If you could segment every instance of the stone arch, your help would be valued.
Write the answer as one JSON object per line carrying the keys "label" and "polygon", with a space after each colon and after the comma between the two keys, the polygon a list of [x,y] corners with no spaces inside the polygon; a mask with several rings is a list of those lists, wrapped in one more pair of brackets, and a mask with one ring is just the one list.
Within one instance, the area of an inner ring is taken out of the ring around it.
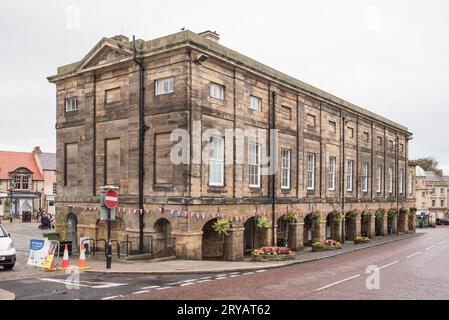
{"label": "stone arch", "polygon": [[71,241],[72,245],[72,251],[76,251],[78,246],[78,219],[76,215],[74,213],[70,212],[67,216],[67,222],[66,239],[67,241]]}
{"label": "stone arch", "polygon": [[326,240],[335,238],[334,237],[333,230],[334,225],[334,221],[332,218],[333,213],[330,213],[326,215],[326,223],[325,236]]}
{"label": "stone arch", "polygon": [[256,221],[255,217],[250,217],[244,224],[244,242],[243,244],[245,253],[250,252],[258,247],[259,247],[259,229],[257,228]]}
{"label": "stone arch", "polygon": [[223,260],[224,256],[224,236],[213,230],[213,224],[219,219],[215,218],[215,219],[210,220],[205,223],[202,229],[203,234],[202,235],[202,260]]}
{"label": "stone arch", "polygon": [[276,222],[276,232],[277,246],[288,246],[289,244],[289,238],[291,234],[292,229],[291,226],[285,218],[285,214],[284,216],[279,217]]}
{"label": "stone arch", "polygon": [[338,211],[334,211],[327,214],[326,219],[326,239],[331,239],[336,241],[343,242],[342,236],[343,232],[343,223],[342,219],[337,219],[333,216],[338,213],[336,212]]}
{"label": "stone arch", "polygon": [[304,246],[311,246],[313,243],[321,240],[321,224],[316,222],[313,218],[313,213],[310,213],[304,217],[303,234],[303,240]]}
{"label": "stone arch", "polygon": [[174,254],[174,249],[175,245],[174,240],[172,236],[172,226],[169,220],[163,218],[159,218],[154,224],[154,228],[155,232],[152,236],[152,258],[159,258],[173,256]]}

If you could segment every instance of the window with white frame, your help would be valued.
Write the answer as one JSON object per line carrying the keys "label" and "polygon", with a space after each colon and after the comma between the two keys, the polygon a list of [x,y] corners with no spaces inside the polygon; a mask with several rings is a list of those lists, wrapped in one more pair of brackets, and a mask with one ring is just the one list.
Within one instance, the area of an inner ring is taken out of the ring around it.
{"label": "window with white frame", "polygon": [[381,193],[382,189],[382,184],[381,186],[382,180],[382,166],[378,166],[376,172],[376,191],[377,193]]}
{"label": "window with white frame", "polygon": [[210,96],[217,99],[224,100],[224,86],[214,83],[210,83]]}
{"label": "window with white frame", "polygon": [[362,192],[368,192],[368,173],[369,167],[368,163],[363,163],[362,166]]}
{"label": "window with white frame", "polygon": [[222,137],[215,136],[211,138],[210,148],[209,171],[209,185],[214,186],[224,186],[224,141]]}
{"label": "window with white frame", "polygon": [[249,143],[249,186],[253,188],[259,188],[260,186],[260,159],[261,145],[256,143]]}
{"label": "window with white frame", "polygon": [[411,194],[413,193],[413,177],[411,173],[408,177],[408,193]]}
{"label": "window with white frame", "polygon": [[388,168],[388,187],[389,193],[393,193],[393,170],[390,166],[390,168]]}
{"label": "window with white frame", "polygon": [[291,181],[290,183],[291,177],[291,150],[289,149],[282,149],[281,152],[281,189],[290,189]]}
{"label": "window with white frame", "polygon": [[316,158],[315,154],[311,153],[308,153],[307,158],[307,189],[310,190],[314,190],[315,188],[315,166]]}
{"label": "window with white frame", "polygon": [[399,194],[403,194],[403,184],[404,174],[404,170],[402,169],[400,169],[399,174]]}
{"label": "window with white frame", "polygon": [[261,110],[262,102],[263,101],[259,98],[255,96],[251,95],[249,99],[249,105],[250,109],[256,110],[259,111]]}
{"label": "window with white frame", "polygon": [[335,190],[336,180],[336,157],[329,157],[329,163],[328,182],[328,189],[332,191]]}
{"label": "window with white frame", "polygon": [[352,192],[353,190],[353,173],[354,161],[352,160],[348,160],[347,184],[347,190],[348,192]]}
{"label": "window with white frame", "polygon": [[14,189],[19,190],[29,190],[30,188],[30,176],[26,175],[15,175],[14,178]]}
{"label": "window with white frame", "polygon": [[160,95],[172,93],[174,92],[174,77],[168,77],[170,78],[165,78],[156,80],[155,85],[155,95]]}
{"label": "window with white frame", "polygon": [[65,99],[65,112],[69,112],[78,110],[78,102],[77,97],[71,97],[73,98],[69,98]]}

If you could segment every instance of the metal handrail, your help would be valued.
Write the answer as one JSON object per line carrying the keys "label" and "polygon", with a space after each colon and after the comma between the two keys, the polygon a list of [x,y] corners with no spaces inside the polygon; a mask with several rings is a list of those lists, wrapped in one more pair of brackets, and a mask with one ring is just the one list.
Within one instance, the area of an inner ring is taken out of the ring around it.
{"label": "metal handrail", "polygon": [[124,241],[121,241],[120,244],[121,245],[124,243],[128,244],[126,246],[126,256],[129,257],[129,247],[131,247],[131,253],[132,251],[132,242],[128,240]]}

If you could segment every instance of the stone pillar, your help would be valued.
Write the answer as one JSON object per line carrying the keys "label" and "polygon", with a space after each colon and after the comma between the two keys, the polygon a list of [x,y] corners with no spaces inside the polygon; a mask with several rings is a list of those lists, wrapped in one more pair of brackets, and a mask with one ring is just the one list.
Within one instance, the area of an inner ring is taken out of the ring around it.
{"label": "stone pillar", "polygon": [[327,240],[326,239],[326,221],[320,221],[320,223],[315,223],[315,225],[318,229],[316,233],[316,241],[314,235],[314,242],[323,241]]}
{"label": "stone pillar", "polygon": [[398,217],[396,216],[394,216],[392,220],[392,234],[398,234]]}
{"label": "stone pillar", "polygon": [[291,230],[290,228],[288,243],[290,248],[294,251],[299,251],[303,250],[304,246],[303,237],[304,222],[299,222],[291,224]]}
{"label": "stone pillar", "polygon": [[367,236],[371,239],[375,239],[376,235],[375,224],[376,220],[375,216],[373,216],[369,218],[367,232]]}
{"label": "stone pillar", "polygon": [[198,260],[202,260],[202,237],[203,233],[202,231],[198,232],[180,232],[172,231],[172,234],[175,238],[175,250],[177,259]]}
{"label": "stone pillar", "polygon": [[381,236],[387,236],[388,234],[388,217],[386,214],[384,217],[380,219],[381,221]]}
{"label": "stone pillar", "polygon": [[268,229],[257,229],[258,235],[258,242],[256,246],[259,248],[262,247],[270,246],[271,244],[271,240],[270,236],[271,236],[270,228],[266,228]]}
{"label": "stone pillar", "polygon": [[408,219],[408,228],[409,232],[414,233],[416,232],[416,215],[412,214],[409,214]]}
{"label": "stone pillar", "polygon": [[332,221],[331,226],[331,235],[332,240],[339,241],[341,244],[343,241],[343,221]]}
{"label": "stone pillar", "polygon": [[405,233],[408,232],[408,214],[400,214],[399,219],[399,232]]}
{"label": "stone pillar", "polygon": [[244,239],[244,228],[237,228],[235,227],[230,230],[229,236],[225,236],[224,245],[224,257],[223,257],[225,261],[242,261],[244,258],[244,245],[243,247]]}

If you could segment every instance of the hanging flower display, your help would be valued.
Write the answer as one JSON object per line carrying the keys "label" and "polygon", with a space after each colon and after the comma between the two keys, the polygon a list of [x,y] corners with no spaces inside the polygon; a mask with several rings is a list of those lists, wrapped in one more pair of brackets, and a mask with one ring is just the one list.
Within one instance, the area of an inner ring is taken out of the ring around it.
{"label": "hanging flower display", "polygon": [[375,215],[377,219],[381,219],[385,217],[386,213],[386,209],[378,209],[375,214]]}
{"label": "hanging flower display", "polygon": [[392,208],[388,211],[388,217],[393,218],[393,217],[397,217],[399,213],[398,212],[396,209]]}
{"label": "hanging flower display", "polygon": [[346,214],[351,218],[355,218],[359,216],[360,216],[360,210],[358,209],[354,209],[350,211]]}
{"label": "hanging flower display", "polygon": [[363,216],[361,217],[368,218],[372,218],[370,217],[374,216],[374,214],[373,210],[369,209],[367,209],[363,211],[361,215]]}
{"label": "hanging flower display", "polygon": [[335,212],[331,213],[332,219],[334,222],[339,222],[343,221],[344,217],[344,214],[342,212],[338,211],[333,211]]}
{"label": "hanging flower display", "polygon": [[320,211],[317,210],[312,213],[312,219],[315,223],[319,224],[321,220],[322,215]]}
{"label": "hanging flower display", "polygon": [[259,216],[257,220],[257,227],[260,229],[268,229],[268,218],[265,216]]}

